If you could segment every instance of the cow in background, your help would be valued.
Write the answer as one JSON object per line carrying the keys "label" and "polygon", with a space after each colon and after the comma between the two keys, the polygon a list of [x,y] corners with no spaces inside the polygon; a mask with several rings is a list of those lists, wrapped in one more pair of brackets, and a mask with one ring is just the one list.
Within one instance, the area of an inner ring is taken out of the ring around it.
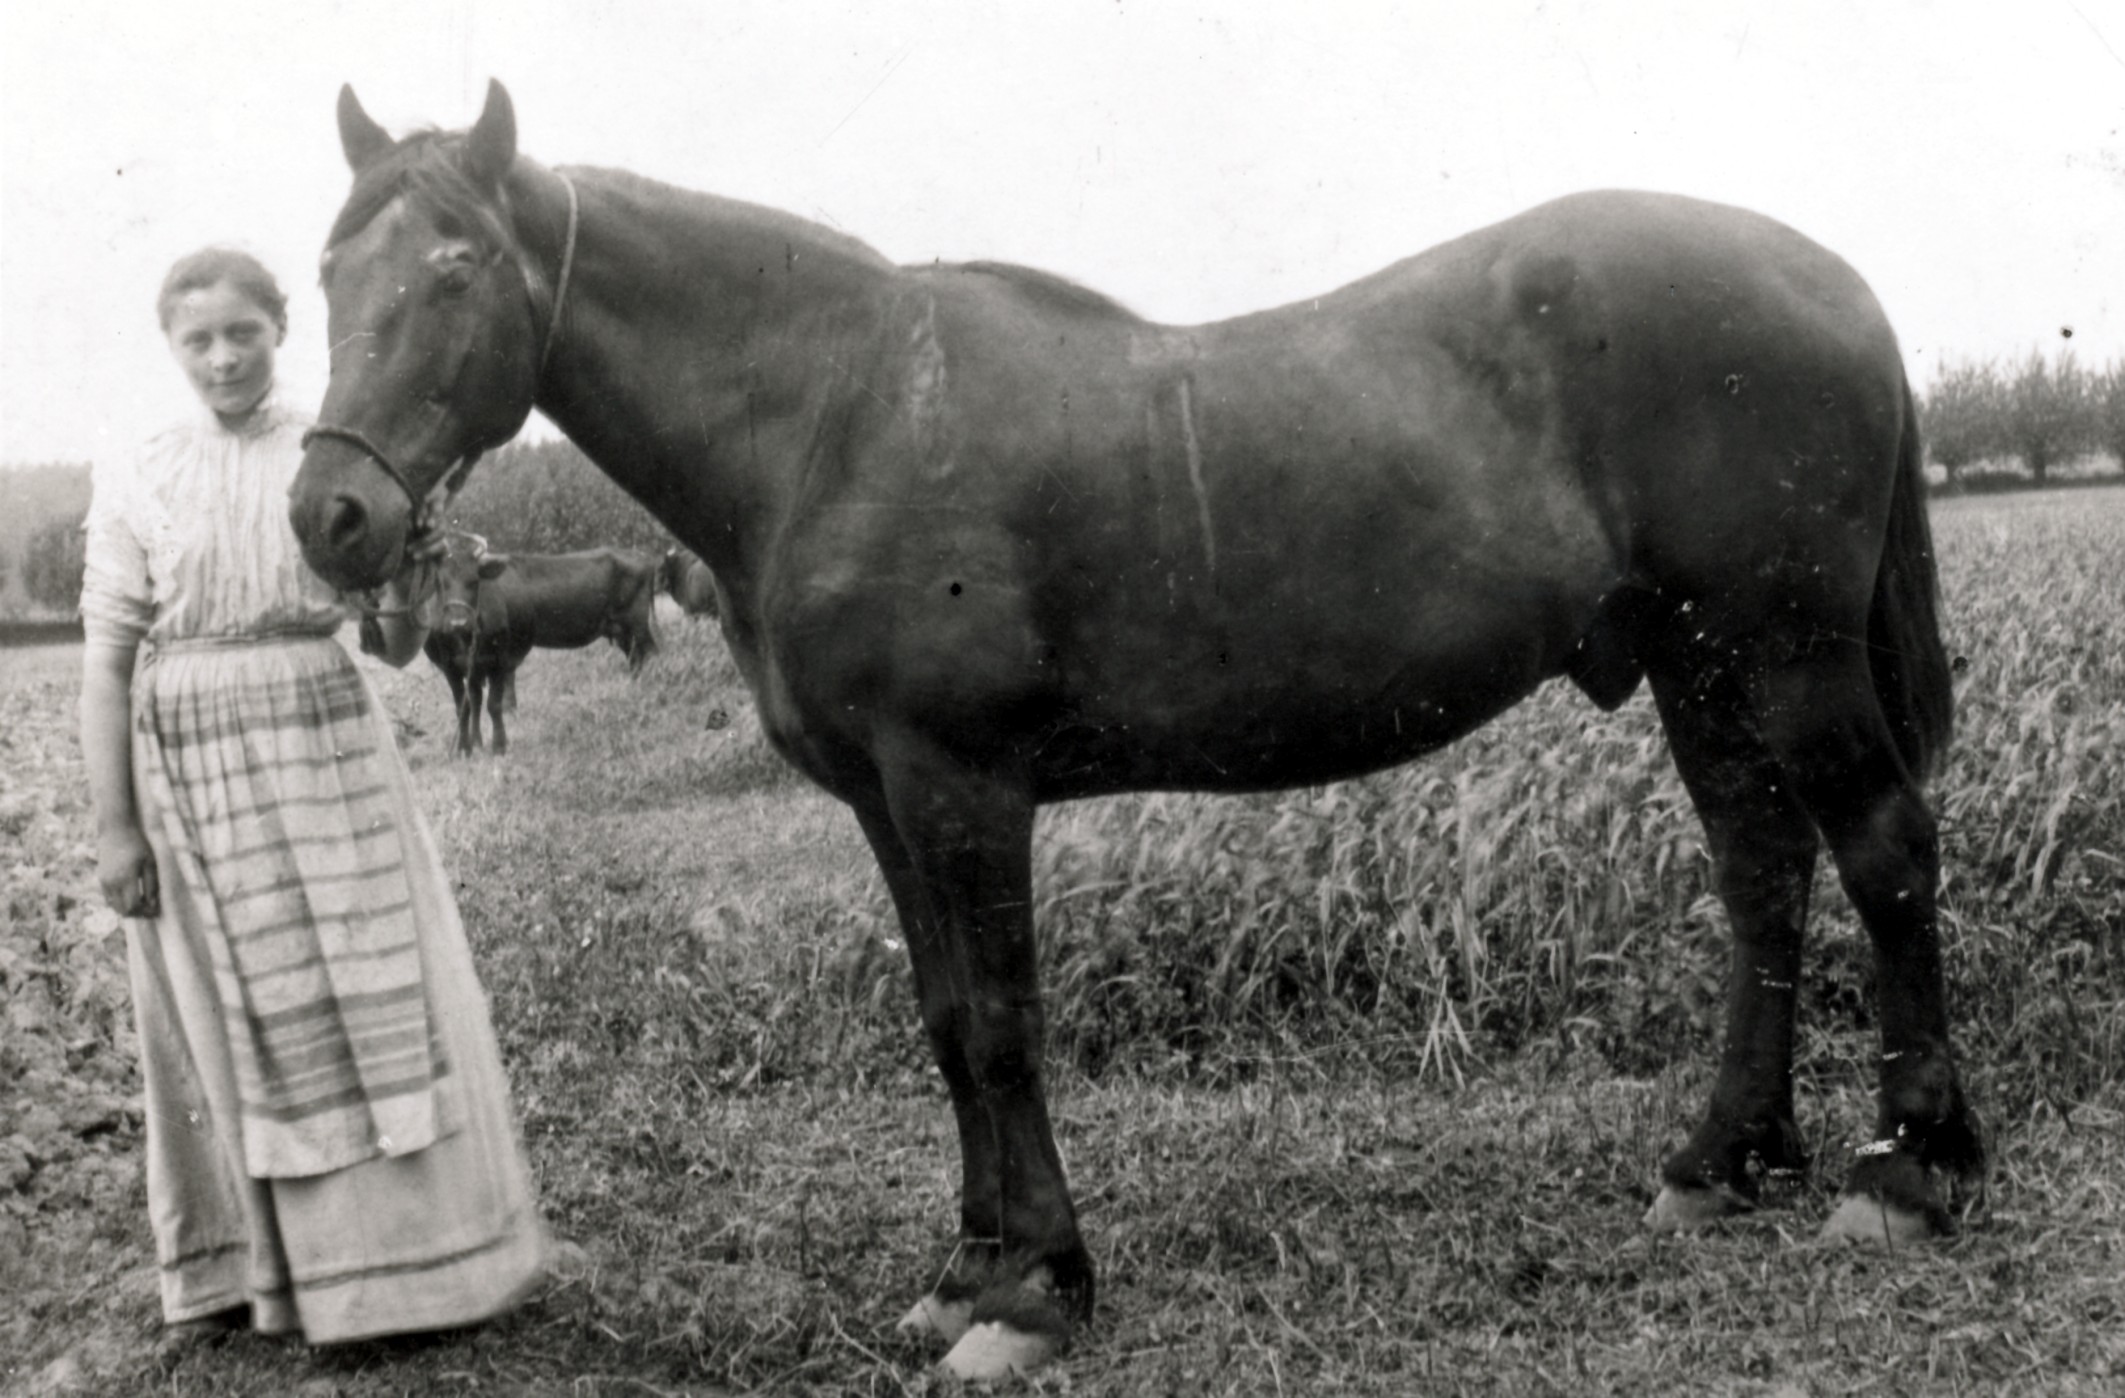
{"label": "cow in background", "polygon": [[424,652],[449,682],[458,719],[457,753],[468,754],[482,747],[478,712],[484,703],[491,725],[495,754],[508,749],[504,714],[515,710],[515,671],[533,648],[579,648],[607,638],[625,653],[632,673],[658,648],[651,613],[660,567],[655,559],[611,547],[553,555],[494,553],[477,536],[453,532],[437,571],[439,617],[424,643]]}
{"label": "cow in background", "polygon": [[721,610],[719,592],[712,572],[700,558],[684,548],[674,547],[666,551],[659,568],[659,588],[668,592],[685,615],[720,618]]}

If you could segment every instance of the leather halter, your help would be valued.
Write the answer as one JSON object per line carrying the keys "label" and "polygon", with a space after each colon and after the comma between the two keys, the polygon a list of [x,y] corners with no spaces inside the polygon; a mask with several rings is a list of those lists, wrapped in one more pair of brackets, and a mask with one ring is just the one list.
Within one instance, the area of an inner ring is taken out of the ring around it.
{"label": "leather halter", "polygon": [[[534,380],[534,398],[560,332],[561,319],[572,276],[579,229],[579,197],[573,182],[559,170],[554,171],[568,195],[568,217],[563,252],[552,311],[543,340]],[[300,444],[306,450],[317,439],[336,440],[355,447],[381,468],[401,488],[418,516],[426,502],[417,495],[402,468],[368,436],[353,428],[321,423],[306,429]],[[463,474],[462,469],[447,470],[438,480],[438,485]],[[527,294],[531,291],[529,277],[525,278]]]}

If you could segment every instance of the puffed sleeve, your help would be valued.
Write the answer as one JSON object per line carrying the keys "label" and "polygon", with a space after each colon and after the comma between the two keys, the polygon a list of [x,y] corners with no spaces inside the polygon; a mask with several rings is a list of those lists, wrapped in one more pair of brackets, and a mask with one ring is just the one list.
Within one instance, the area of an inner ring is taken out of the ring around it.
{"label": "puffed sleeve", "polygon": [[95,464],[91,477],[91,500],[86,519],[85,563],[80,608],[87,642],[136,646],[153,621],[153,595],[147,553],[136,530],[132,483],[137,473],[134,460]]}

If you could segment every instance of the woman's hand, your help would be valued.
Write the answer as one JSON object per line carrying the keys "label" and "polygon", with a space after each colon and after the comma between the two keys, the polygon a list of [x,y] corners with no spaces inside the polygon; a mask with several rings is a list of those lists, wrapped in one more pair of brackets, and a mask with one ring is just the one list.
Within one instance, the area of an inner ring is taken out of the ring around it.
{"label": "woman's hand", "polygon": [[434,565],[448,552],[448,540],[440,528],[424,527],[415,530],[408,538],[406,546],[407,564],[412,565]]}
{"label": "woman's hand", "polygon": [[398,572],[384,584],[381,594],[386,608],[401,611],[419,606],[433,590],[433,571],[448,553],[448,540],[441,529],[418,528],[407,536],[403,561]]}
{"label": "woman's hand", "polygon": [[139,827],[132,825],[101,831],[98,841],[98,877],[100,886],[110,907],[120,915],[132,917],[153,917],[159,914],[159,885],[153,853]]}
{"label": "woman's hand", "polygon": [[433,617],[436,569],[448,551],[448,540],[440,529],[421,528],[408,536],[404,560],[398,573],[386,582],[377,595],[378,605],[373,630],[365,631],[361,648],[399,669],[420,653]]}

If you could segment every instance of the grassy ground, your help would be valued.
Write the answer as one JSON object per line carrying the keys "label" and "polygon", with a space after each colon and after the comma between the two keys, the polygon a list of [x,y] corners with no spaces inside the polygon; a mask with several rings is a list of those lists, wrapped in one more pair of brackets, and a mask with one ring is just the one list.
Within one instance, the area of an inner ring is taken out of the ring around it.
{"label": "grassy ground", "polygon": [[[1947,913],[1964,1055],[1996,1155],[1990,1197],[1955,1241],[1887,1256],[1814,1243],[1846,1146],[1870,1134],[1867,958],[1827,883],[1805,1006],[1800,1114],[1824,1167],[1752,1217],[1686,1243],[1638,1231],[1661,1151],[1684,1135],[1705,1093],[1724,959],[1695,835],[1641,701],[1605,718],[1555,687],[1487,733],[1402,774],[1249,802],[1156,797],[1075,806],[1044,817],[1040,853],[1060,1135],[1103,1280],[1099,1320],[1064,1365],[1030,1387],[1067,1393],[2110,1393],[2125,1385],[2125,781],[2124,491],[1954,502],[1936,506],[1955,650],[1966,658],[1957,753],[1935,786],[1949,836]],[[203,1395],[890,1393],[933,1391],[932,1351],[897,1340],[890,1325],[942,1263],[955,1185],[949,1113],[920,1047],[895,930],[851,817],[789,777],[768,753],[711,629],[666,618],[667,652],[634,683],[610,650],[534,659],[506,760],[450,761],[443,685],[425,666],[379,676],[462,896],[547,1209],[572,1248],[566,1273],[520,1314],[476,1332],[318,1352],[245,1337],[160,1368],[121,942],[94,902],[73,712],[75,649],[0,650],[0,1079],[16,1086],[0,1103],[0,1390]]]}

